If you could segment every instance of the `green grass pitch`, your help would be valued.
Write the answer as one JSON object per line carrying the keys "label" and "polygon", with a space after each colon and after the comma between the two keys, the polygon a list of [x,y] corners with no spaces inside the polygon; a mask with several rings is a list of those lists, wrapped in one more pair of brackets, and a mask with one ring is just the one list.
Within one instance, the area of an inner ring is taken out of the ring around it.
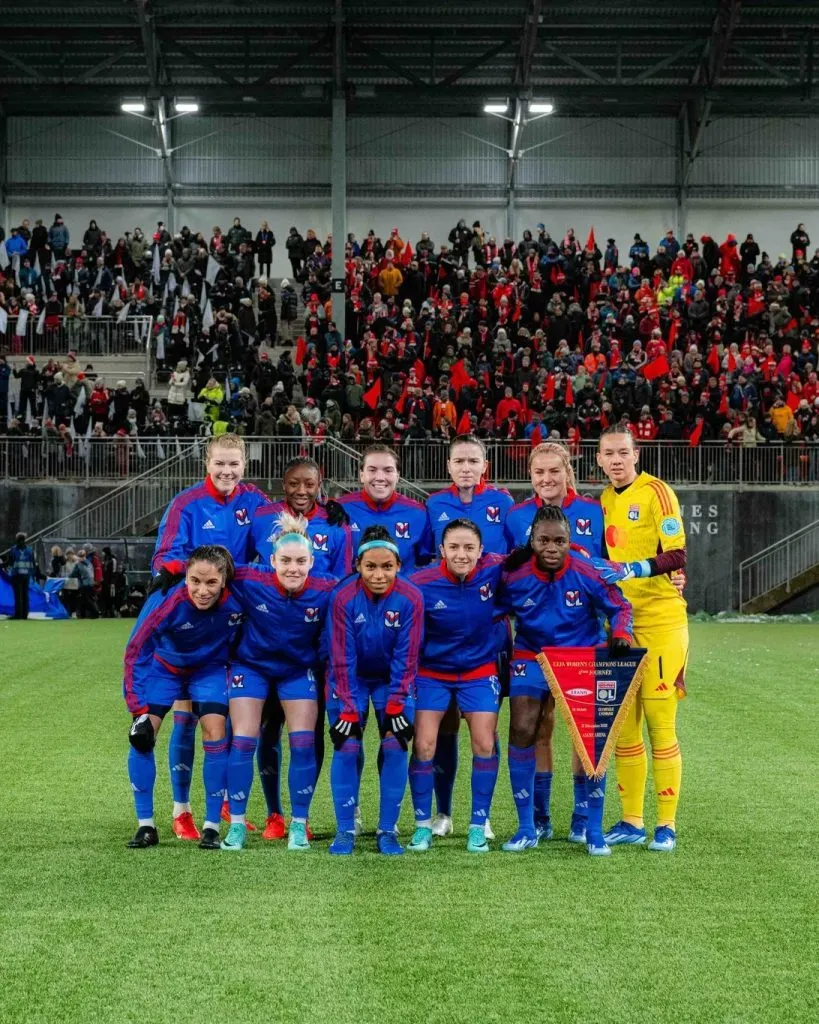
{"label": "green grass pitch", "polygon": [[[456,796],[456,837],[438,842],[429,855],[379,858],[370,832],[352,858],[334,859],[325,852],[333,822],[326,765],[311,820],[320,838],[307,856],[255,839],[242,855],[208,853],[172,838],[166,736],[158,744],[157,819],[162,845],[146,852],[123,847],[135,826],[125,767],[128,719],[120,695],[122,649],[132,622],[64,622],[0,623],[0,727],[4,787],[8,800],[0,841],[0,1021],[15,1024],[236,1021],[366,1024],[373,1022],[696,1022],[815,1022],[819,1017],[815,971],[817,850],[816,723],[819,641],[816,625],[693,624],[688,698],[679,710],[684,779],[677,852],[668,857],[637,848],[617,848],[607,860],[592,859],[560,838],[522,855],[469,856],[464,850],[469,782],[465,733]],[[567,832],[571,789],[566,732],[559,724],[554,817],[558,838]],[[513,832],[513,808],[504,757],[492,819],[499,841]],[[366,828],[376,817],[375,762],[371,736],[362,802]],[[407,796],[401,820],[401,837],[410,835],[413,820]],[[250,806],[255,821],[264,819],[257,785]],[[607,803],[607,822],[619,813],[615,793]],[[201,785],[197,778],[192,797],[201,820]]]}

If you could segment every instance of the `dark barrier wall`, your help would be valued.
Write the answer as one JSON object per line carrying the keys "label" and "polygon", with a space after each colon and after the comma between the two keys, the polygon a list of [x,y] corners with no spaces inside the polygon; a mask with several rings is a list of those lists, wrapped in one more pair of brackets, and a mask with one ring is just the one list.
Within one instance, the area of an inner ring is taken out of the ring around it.
{"label": "dark barrier wall", "polygon": [[[691,612],[703,610],[712,613],[738,607],[738,568],[741,561],[804,525],[819,519],[819,488],[791,488],[736,491],[726,488],[677,489],[688,539],[688,583],[686,595]],[[109,487],[58,485],[0,485],[0,549],[8,548],[18,530],[31,533],[48,526],[85,504],[108,492]],[[801,598],[799,611],[819,610],[819,593]],[[518,498],[528,496],[527,492],[516,494]]]}

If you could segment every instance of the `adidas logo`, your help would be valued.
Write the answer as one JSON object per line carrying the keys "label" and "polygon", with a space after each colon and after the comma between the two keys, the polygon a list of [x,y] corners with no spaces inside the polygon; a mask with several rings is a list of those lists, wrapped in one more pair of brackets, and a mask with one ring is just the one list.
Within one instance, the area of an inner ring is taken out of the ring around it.
{"label": "adidas logo", "polygon": [[358,532],[360,532],[360,529],[357,523],[353,522],[350,525],[350,527],[351,531]]}
{"label": "adidas logo", "polygon": [[215,529],[215,525],[213,523],[209,518],[203,525],[202,529]]}
{"label": "adidas logo", "polygon": [[268,613],[269,609],[267,607],[265,603],[261,603],[256,606],[256,610],[258,610],[265,613]]}
{"label": "adidas logo", "polygon": [[356,798],[355,797],[351,797],[351,798],[344,802],[343,806],[348,807],[355,806],[356,802]]}
{"label": "adidas logo", "polygon": [[656,686],[656,691],[666,691],[668,690],[668,686],[663,681],[657,688]]}
{"label": "adidas logo", "polygon": [[656,794],[660,797],[673,797],[676,795],[674,790],[670,787]]}
{"label": "adidas logo", "polygon": [[184,772],[182,771],[190,772],[193,767],[183,763],[178,763],[173,766],[171,770],[174,772]]}
{"label": "adidas logo", "polygon": [[440,599],[434,606],[433,610],[447,609],[445,608],[449,607]]}
{"label": "adidas logo", "polygon": [[365,617],[363,613],[359,613],[355,620],[355,624],[359,624],[364,622],[366,621]]}
{"label": "adidas logo", "polygon": [[512,794],[515,801],[527,799],[530,795],[529,791],[524,788]]}
{"label": "adidas logo", "polygon": [[526,603],[525,601],[523,607],[532,607],[536,604],[531,598],[527,598]]}
{"label": "adidas logo", "polygon": [[438,518],[438,521],[449,521],[450,518],[446,512],[442,512]]}
{"label": "adidas logo", "polygon": [[304,796],[312,794],[314,790],[312,785],[303,789],[297,790],[298,795]]}
{"label": "adidas logo", "polygon": [[596,799],[601,799],[604,795],[604,791],[600,788],[596,788],[590,795],[591,798]]}
{"label": "adidas logo", "polygon": [[230,793],[230,799],[237,801],[241,801],[246,799],[246,795],[244,791],[241,791],[237,793]]}
{"label": "adidas logo", "polygon": [[194,625],[190,622],[185,622],[181,627],[182,630],[189,630],[194,628]]}

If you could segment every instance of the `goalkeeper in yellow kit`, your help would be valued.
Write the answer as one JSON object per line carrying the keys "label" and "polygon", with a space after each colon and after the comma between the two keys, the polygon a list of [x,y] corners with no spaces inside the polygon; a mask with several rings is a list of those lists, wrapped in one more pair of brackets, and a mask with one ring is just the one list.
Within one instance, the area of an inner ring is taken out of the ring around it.
{"label": "goalkeeper in yellow kit", "polygon": [[685,673],[689,644],[685,601],[668,574],[684,568],[686,559],[685,538],[678,500],[673,490],[666,483],[638,469],[639,453],[632,433],[617,426],[607,429],[600,438],[597,460],[610,482],[601,495],[609,562],[594,560],[606,582],[618,583],[633,609],[635,646],[647,648],[647,664],[639,698],[632,706],[616,745],[616,770],[624,817],[605,835],[606,844],[643,844],[646,839],[643,815],[644,796],[647,773],[647,757],[643,739],[643,720],[645,716],[651,745],[655,789],[657,796],[657,826],[649,850],[671,853],[677,844],[675,818],[681,783],[681,757],[675,729],[677,701],[685,695]]}

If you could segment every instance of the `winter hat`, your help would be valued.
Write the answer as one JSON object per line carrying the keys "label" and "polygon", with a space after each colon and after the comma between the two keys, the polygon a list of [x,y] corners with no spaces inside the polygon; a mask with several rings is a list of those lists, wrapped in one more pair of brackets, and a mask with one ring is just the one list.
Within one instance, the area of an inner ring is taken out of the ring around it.
{"label": "winter hat", "polygon": [[279,393],[280,393],[284,391],[284,385],[282,381],[280,381],[276,383],[275,388],[274,390]]}
{"label": "winter hat", "polygon": [[120,380],[116,382],[116,387],[117,389],[124,388],[122,389],[127,388],[127,385],[125,380]]}
{"label": "winter hat", "polygon": [[240,300],[240,304],[247,307],[251,307],[252,305],[252,301],[249,297],[245,297]]}
{"label": "winter hat", "polygon": [[26,357],[26,361],[28,365],[34,366],[35,364],[35,359],[33,355],[30,355]]}
{"label": "winter hat", "polygon": [[289,279],[285,278],[283,278],[281,282],[281,286],[282,288],[289,287],[290,285]]}

